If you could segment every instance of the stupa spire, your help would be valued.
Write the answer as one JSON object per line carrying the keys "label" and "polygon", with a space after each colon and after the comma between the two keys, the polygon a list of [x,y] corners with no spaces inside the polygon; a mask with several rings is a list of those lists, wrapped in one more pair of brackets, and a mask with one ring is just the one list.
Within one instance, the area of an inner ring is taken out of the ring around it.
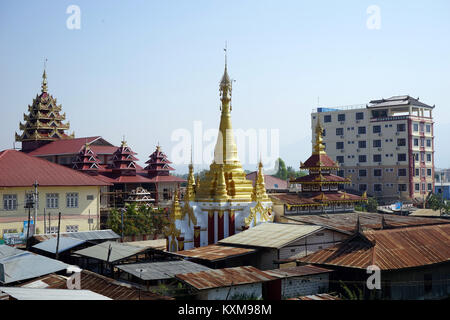
{"label": "stupa spire", "polygon": [[316,139],[314,149],[313,154],[326,154],[325,151],[325,147],[323,143],[323,128],[320,122],[320,119],[318,119],[318,120],[315,131],[316,135]]}

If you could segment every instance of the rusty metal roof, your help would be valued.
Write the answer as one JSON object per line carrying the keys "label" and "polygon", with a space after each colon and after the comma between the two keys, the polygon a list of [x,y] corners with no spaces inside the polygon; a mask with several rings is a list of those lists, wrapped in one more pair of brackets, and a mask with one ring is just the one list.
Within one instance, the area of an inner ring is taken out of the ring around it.
{"label": "rusty metal roof", "polygon": [[209,246],[200,247],[192,249],[179,251],[175,253],[184,257],[194,258],[211,261],[212,262],[225,259],[243,255],[250,254],[256,252],[256,249],[244,248],[232,247],[220,245],[207,245]]}
{"label": "rusty metal roof", "polygon": [[[81,289],[90,290],[97,293],[115,300],[174,300],[172,298],[146,291],[141,291],[139,294],[139,289],[129,284],[123,283],[87,270],[83,270],[81,273]],[[22,287],[33,288],[66,289],[67,287],[67,277],[55,274],[51,274],[26,283],[20,286]]]}
{"label": "rusty metal roof", "polygon": [[393,270],[412,267],[417,267],[450,261],[450,225],[444,225],[424,226],[386,230],[371,230],[360,233],[335,246],[318,251],[297,260],[302,262],[330,266],[337,266],[362,269],[366,269],[370,265],[376,265],[382,270]]}
{"label": "rusty metal roof", "polygon": [[292,277],[296,277],[312,275],[318,274],[325,273],[333,272],[333,270],[328,269],[312,265],[303,265],[301,266],[291,267],[278,269],[268,270],[265,271],[266,273],[279,277],[287,278]]}
{"label": "rusty metal roof", "polygon": [[278,276],[268,274],[268,273],[251,266],[243,266],[241,267],[218,269],[194,273],[178,274],[175,277],[198,290],[202,290],[223,287],[247,284],[264,282],[278,279]]}
{"label": "rusty metal roof", "polygon": [[385,222],[388,228],[397,228],[427,225],[446,224],[450,224],[450,220],[444,219],[403,216],[390,214],[368,213],[367,212],[361,213],[354,212],[350,213],[338,213],[332,214],[310,215],[283,216],[292,223],[311,224],[334,228],[335,229],[345,231],[354,231],[358,215],[359,215],[360,223],[363,228],[376,230],[381,229],[381,221],[384,215]]}

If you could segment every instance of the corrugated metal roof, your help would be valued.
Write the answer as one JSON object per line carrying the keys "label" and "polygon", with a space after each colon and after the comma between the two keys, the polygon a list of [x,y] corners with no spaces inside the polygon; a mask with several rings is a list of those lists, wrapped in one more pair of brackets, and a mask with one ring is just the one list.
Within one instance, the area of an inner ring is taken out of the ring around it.
{"label": "corrugated metal roof", "polygon": [[402,216],[390,214],[368,213],[366,212],[362,213],[352,212],[350,213],[338,213],[332,214],[310,215],[284,216],[284,218],[294,223],[307,224],[311,224],[334,228],[335,229],[345,231],[353,231],[355,228],[358,216],[360,221],[361,226],[365,229],[373,229],[375,230],[383,228],[381,222],[383,217],[388,228],[395,228],[427,225],[446,224],[450,224],[450,220],[443,219]]}
{"label": "corrugated metal roof", "polygon": [[245,248],[233,247],[222,245],[207,245],[209,246],[200,247],[192,249],[180,251],[176,252],[176,254],[186,257],[194,258],[211,261],[216,261],[234,257],[249,254],[256,252],[256,249]]}
{"label": "corrugated metal roof", "polygon": [[[121,282],[95,273],[84,269],[81,273],[81,282],[80,280],[81,289],[90,290],[115,300],[173,300],[173,298],[164,296],[150,292],[141,290],[135,287],[130,284]],[[51,274],[22,285],[21,287],[33,287],[38,288],[61,289],[67,288],[67,277],[55,274]]]}
{"label": "corrugated metal roof", "polygon": [[[78,239],[67,237],[60,237],[59,245],[58,248],[58,252],[61,252],[60,253],[73,248],[82,244],[86,242],[85,240]],[[51,239],[41,242],[33,246],[33,248],[34,248],[45,251],[51,253],[56,254],[57,240],[57,238],[51,238]]]}
{"label": "corrugated metal roof", "polygon": [[[89,241],[100,240],[113,240],[118,239],[121,237],[109,228],[104,230],[93,230],[89,231],[71,232],[60,233],[60,237],[67,237]],[[39,241],[43,241],[57,237],[57,234],[53,233],[49,234],[45,234],[35,235],[34,238]]]}
{"label": "corrugated metal roof", "polygon": [[318,251],[297,260],[302,262],[330,266],[339,266],[353,268],[365,269],[370,265],[376,265],[382,270],[393,270],[412,267],[417,267],[450,261],[450,225],[435,225],[386,230],[372,230],[363,232],[363,234],[358,234],[335,246]]}
{"label": "corrugated metal roof", "polygon": [[89,290],[80,290],[58,289],[47,289],[33,288],[11,287],[0,287],[0,291],[1,291],[12,297],[17,300],[113,300],[109,298]]}
{"label": "corrugated metal roof", "polygon": [[182,260],[177,260],[173,261],[154,262],[144,263],[130,264],[122,265],[118,266],[118,268],[139,278],[143,280],[158,280],[169,279],[173,278],[177,274],[189,273],[212,270],[211,269],[202,265],[194,263],[190,261]]}
{"label": "corrugated metal roof", "polygon": [[176,278],[182,281],[198,290],[202,290],[223,287],[232,286],[255,283],[264,282],[278,279],[280,277],[271,275],[252,266],[241,266],[243,267],[228,268],[212,270],[195,273],[189,273],[176,275]]}
{"label": "corrugated metal roof", "polygon": [[154,240],[132,241],[128,242],[124,242],[124,243],[138,247],[149,248],[160,250],[165,250],[166,248],[166,239],[156,239]]}
{"label": "corrugated metal roof", "polygon": [[280,248],[288,244],[320,230],[324,228],[320,226],[294,224],[274,223],[264,223],[257,226],[241,232],[227,238],[221,240],[218,242],[222,244],[243,245],[257,247],[276,248]]}
{"label": "corrugated metal roof", "polygon": [[295,277],[311,275],[333,272],[333,270],[327,269],[321,267],[310,265],[302,265],[304,266],[299,266],[279,269],[267,270],[265,272],[274,276],[284,277],[288,278],[289,277]]}
{"label": "corrugated metal roof", "polygon": [[73,252],[76,254],[87,257],[97,259],[103,261],[107,261],[108,257],[108,250],[111,245],[111,251],[109,259],[109,262],[115,262],[135,255],[148,249],[149,248],[133,246],[125,243],[121,243],[109,241],[107,241],[97,245]]}
{"label": "corrugated metal roof", "polygon": [[13,253],[7,249],[3,248],[3,245],[0,246],[2,252],[9,251],[8,255],[4,255],[0,260],[0,283],[6,284],[14,282],[33,278],[67,269],[68,265],[62,262],[29,252],[17,249],[15,253]]}
{"label": "corrugated metal roof", "polygon": [[112,184],[99,180],[94,177],[49,161],[28,155],[22,152],[14,150],[5,150],[0,153],[0,186],[5,187],[28,186],[32,186],[37,179],[40,186],[106,186]]}

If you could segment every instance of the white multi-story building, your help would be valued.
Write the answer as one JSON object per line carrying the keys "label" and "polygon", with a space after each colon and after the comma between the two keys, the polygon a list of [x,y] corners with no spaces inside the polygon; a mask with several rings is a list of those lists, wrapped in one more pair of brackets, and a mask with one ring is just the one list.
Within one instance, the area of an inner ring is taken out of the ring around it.
{"label": "white multi-story building", "polygon": [[318,108],[311,114],[312,128],[312,139],[313,145],[315,140],[315,129],[318,118],[322,124],[325,132],[323,138],[327,154],[339,163],[341,168],[337,175],[351,178],[352,182],[347,188],[367,193],[378,198],[382,202],[389,203],[396,200],[408,200],[423,201],[427,194],[434,190],[434,134],[432,113],[433,107],[409,96],[395,96],[387,99],[373,100],[367,105],[363,105],[335,108]]}

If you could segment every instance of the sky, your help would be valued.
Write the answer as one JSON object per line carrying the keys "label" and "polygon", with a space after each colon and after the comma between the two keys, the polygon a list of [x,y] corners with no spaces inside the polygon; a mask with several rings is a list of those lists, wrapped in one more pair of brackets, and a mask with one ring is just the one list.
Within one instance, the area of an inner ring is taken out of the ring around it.
{"label": "sky", "polygon": [[[319,105],[328,107],[368,103],[370,100],[408,94],[436,107],[433,112],[435,124],[435,164],[437,168],[450,167],[450,151],[445,142],[450,133],[450,58],[450,2],[446,0],[426,1],[301,1],[229,0],[153,1],[149,0],[113,1],[40,1],[0,0],[0,7],[0,130],[0,150],[14,147],[14,132],[19,132],[19,123],[40,89],[45,57],[49,91],[60,103],[76,137],[99,136],[118,146],[123,137],[143,164],[159,143],[170,159],[178,156],[174,153],[181,140],[175,139],[180,131],[193,134],[195,123],[201,121],[203,130],[217,130],[220,117],[219,83],[224,69],[224,46],[227,42],[228,72],[233,79],[232,120],[234,129],[279,131],[279,155],[288,165],[298,169],[300,161],[305,161],[311,152],[311,111]],[[81,10],[78,29],[73,11],[66,11],[73,4]],[[257,166],[249,157],[242,160],[245,169],[256,170]],[[197,157],[194,161],[196,170],[209,167]],[[175,163],[176,173],[185,173],[188,165]]]}

